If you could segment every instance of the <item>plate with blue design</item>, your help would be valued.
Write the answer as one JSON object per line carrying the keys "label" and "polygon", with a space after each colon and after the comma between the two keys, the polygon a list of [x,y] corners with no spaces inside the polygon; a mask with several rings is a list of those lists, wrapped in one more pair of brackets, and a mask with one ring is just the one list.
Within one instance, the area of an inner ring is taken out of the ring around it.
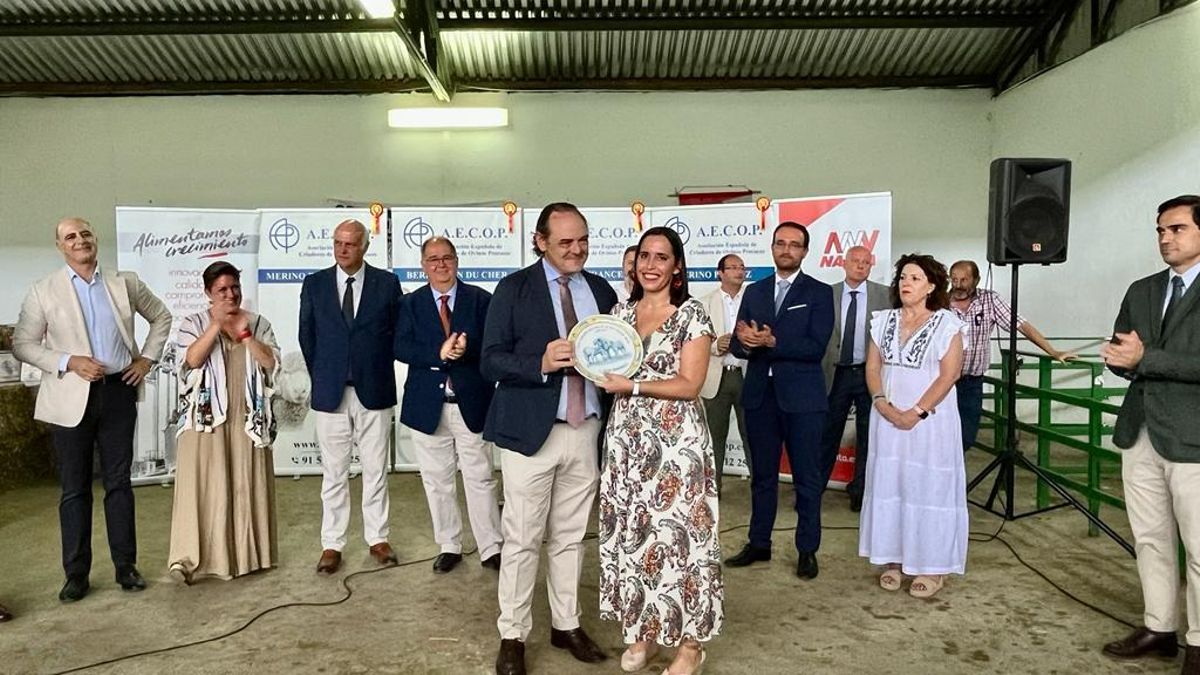
{"label": "plate with blue design", "polygon": [[570,332],[568,339],[573,345],[576,370],[584,377],[594,382],[601,383],[609,372],[630,378],[640,368],[643,358],[643,347],[641,339],[634,328],[622,319],[607,314],[597,314],[580,321]]}

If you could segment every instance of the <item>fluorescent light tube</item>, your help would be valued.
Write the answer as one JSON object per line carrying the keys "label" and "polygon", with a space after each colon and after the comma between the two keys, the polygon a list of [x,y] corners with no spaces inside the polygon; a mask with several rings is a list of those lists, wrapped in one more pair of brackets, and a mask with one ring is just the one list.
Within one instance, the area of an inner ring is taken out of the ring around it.
{"label": "fluorescent light tube", "polygon": [[388,110],[388,122],[390,127],[406,129],[469,129],[508,127],[508,111],[504,108],[473,108],[433,107],[431,108],[398,108]]}

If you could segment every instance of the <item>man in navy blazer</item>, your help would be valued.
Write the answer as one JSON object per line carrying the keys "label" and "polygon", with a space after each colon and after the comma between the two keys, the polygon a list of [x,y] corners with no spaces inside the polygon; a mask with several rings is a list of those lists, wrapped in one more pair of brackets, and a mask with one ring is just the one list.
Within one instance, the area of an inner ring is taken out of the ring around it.
{"label": "man in navy blazer", "polygon": [[299,341],[312,382],[312,407],[316,414],[317,433],[321,448],[323,517],[321,534],[323,551],[316,571],[330,575],[339,569],[349,521],[349,468],[356,450],[362,467],[364,535],[373,558],[381,565],[397,562],[388,540],[387,462],[393,410],[396,403],[394,364],[394,337],[402,291],[395,274],[369,266],[363,260],[369,244],[369,233],[361,221],[345,220],[334,229],[333,246],[336,265],[307,276],[302,285],[299,320]]}
{"label": "man in navy blazer", "polygon": [[500,455],[504,480],[505,507],[502,519],[504,541],[498,589],[500,614],[497,624],[502,640],[495,668],[498,675],[524,675],[524,646],[532,627],[531,605],[543,538],[548,558],[547,587],[552,618],[551,645],[569,650],[581,662],[600,662],[607,656],[580,627],[578,593],[583,551],[582,542],[599,482],[598,441],[607,402],[601,391],[574,371],[573,347],[566,338],[574,324],[598,313],[608,314],[617,301],[616,293],[602,277],[582,271],[588,256],[587,221],[575,206],[563,202],[547,205],[538,217],[534,240],[538,262],[503,279],[497,287],[488,312],[482,349],[482,374],[498,384],[485,422],[484,437],[506,451]]}
{"label": "man in navy blazer", "polygon": [[819,571],[815,555],[820,543],[820,504],[826,478],[820,446],[828,403],[821,364],[834,326],[832,287],[802,273],[799,267],[809,248],[809,235],[805,226],[786,220],[774,229],[772,244],[775,274],[750,286],[745,293],[729,352],[748,361],[742,394],[751,458],[752,511],[748,545],[725,563],[733,568],[771,559],[771,538],[778,502],[778,473],[782,447],[786,447],[793,477],[798,519],[794,540],[798,554],[797,576],[814,579]]}
{"label": "man in navy blazer", "polygon": [[499,571],[501,556],[500,512],[497,500],[491,445],[481,437],[494,386],[480,375],[479,366],[483,331],[491,295],[486,291],[458,280],[458,254],[452,241],[436,236],[421,244],[422,268],[430,283],[405,296],[396,331],[396,359],[409,365],[401,411],[401,423],[410,428],[434,529],[434,539],[441,549],[433,564],[434,573],[449,573],[462,559],[462,521],[457,499],[456,472],[461,469],[471,526],[483,566]]}

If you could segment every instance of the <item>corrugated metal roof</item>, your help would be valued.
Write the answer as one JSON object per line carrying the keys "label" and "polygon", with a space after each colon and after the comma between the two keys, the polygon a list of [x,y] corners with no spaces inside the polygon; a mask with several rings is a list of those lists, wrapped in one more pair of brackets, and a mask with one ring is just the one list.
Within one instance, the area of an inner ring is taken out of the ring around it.
{"label": "corrugated metal roof", "polygon": [[210,93],[252,91],[385,91],[427,87],[445,97],[444,90],[480,88],[716,88],[840,86],[993,86],[1006,80],[1081,0],[432,0],[435,17],[423,17],[426,0],[407,0],[396,19],[370,20],[357,0],[6,0],[0,3],[0,94]]}

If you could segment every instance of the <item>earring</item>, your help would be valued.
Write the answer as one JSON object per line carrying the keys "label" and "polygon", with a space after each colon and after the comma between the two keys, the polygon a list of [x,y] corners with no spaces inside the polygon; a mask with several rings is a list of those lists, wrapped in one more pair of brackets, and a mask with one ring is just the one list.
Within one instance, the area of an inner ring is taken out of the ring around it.
{"label": "earring", "polygon": [[671,283],[672,289],[678,289],[682,286],[683,282],[682,278],[677,272]]}

